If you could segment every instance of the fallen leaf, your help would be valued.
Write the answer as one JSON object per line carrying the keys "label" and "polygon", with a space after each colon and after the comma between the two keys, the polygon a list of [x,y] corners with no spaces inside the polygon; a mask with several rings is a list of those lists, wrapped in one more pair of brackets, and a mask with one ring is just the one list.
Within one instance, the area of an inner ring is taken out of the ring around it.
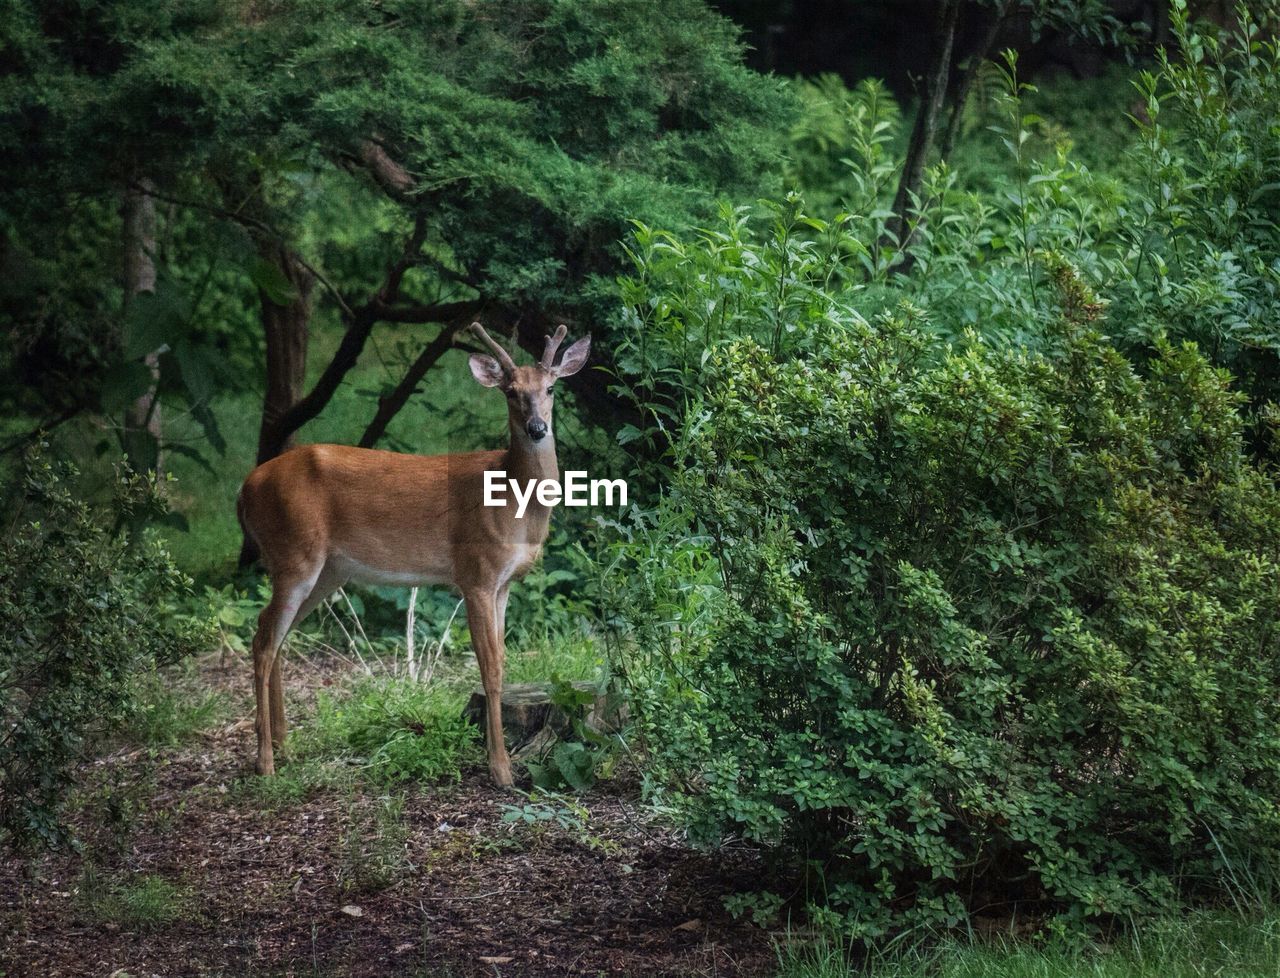
{"label": "fallen leaf", "polygon": [[349,916],[358,918],[364,916],[364,911],[360,906],[354,905],[345,905],[340,910],[340,912]]}
{"label": "fallen leaf", "polygon": [[675,926],[674,930],[691,932],[700,930],[704,927],[701,919],[695,918]]}
{"label": "fallen leaf", "polygon": [[513,958],[509,956],[481,956],[477,959],[482,963],[493,965],[507,964],[512,962]]}

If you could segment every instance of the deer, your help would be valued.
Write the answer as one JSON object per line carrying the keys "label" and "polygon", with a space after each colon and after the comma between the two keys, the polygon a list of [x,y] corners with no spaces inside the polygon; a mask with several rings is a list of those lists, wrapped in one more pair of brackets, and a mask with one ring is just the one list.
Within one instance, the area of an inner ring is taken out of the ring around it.
{"label": "deer", "polygon": [[241,526],[257,545],[271,582],[271,598],[259,617],[252,648],[256,709],[257,773],[274,775],[274,752],[284,744],[287,732],[282,684],[281,648],[288,633],[347,582],[400,586],[449,585],[461,593],[486,700],[485,733],[489,773],[496,787],[510,790],[513,780],[501,719],[505,642],[505,618],[510,585],[534,565],[548,536],[551,510],[534,499],[519,520],[513,504],[483,506],[485,471],[500,470],[517,479],[560,481],[552,419],[554,383],[583,369],[590,352],[589,335],[568,346],[558,364],[555,357],[568,331],[562,323],[546,341],[540,362],[522,367],[477,322],[468,328],[492,353],[469,356],[470,373],[481,386],[500,389],[507,401],[509,442],[507,449],[424,456],[330,444],[298,446],[256,467],[242,484],[236,507]]}

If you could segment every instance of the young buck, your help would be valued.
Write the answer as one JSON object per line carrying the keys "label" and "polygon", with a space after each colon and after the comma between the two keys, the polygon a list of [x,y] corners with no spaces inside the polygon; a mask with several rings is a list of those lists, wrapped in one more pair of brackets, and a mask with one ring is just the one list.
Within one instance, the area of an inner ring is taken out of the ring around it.
{"label": "young buck", "polygon": [[490,773],[497,786],[511,786],[512,778],[501,722],[505,617],[509,586],[535,563],[548,533],[550,510],[533,499],[518,520],[514,500],[501,507],[483,506],[485,471],[504,469],[509,480],[560,480],[551,422],[554,381],[580,371],[589,356],[589,336],[570,346],[557,366],[554,357],[568,330],[560,324],[537,365],[520,367],[476,322],[470,328],[494,355],[472,354],[469,369],[480,385],[499,388],[507,398],[510,442],[508,449],[425,457],[326,444],[298,447],[255,468],[241,488],[237,510],[243,528],[257,544],[272,581],[272,598],[260,616],[253,644],[258,773],[274,774],[273,748],[282,745],[286,732],[279,653],[287,632],[347,581],[389,585],[448,584],[461,591],[487,702],[486,731]]}

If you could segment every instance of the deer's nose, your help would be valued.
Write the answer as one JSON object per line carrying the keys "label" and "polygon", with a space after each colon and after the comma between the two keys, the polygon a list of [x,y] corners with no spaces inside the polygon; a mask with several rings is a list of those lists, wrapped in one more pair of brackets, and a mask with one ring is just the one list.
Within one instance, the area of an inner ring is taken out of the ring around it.
{"label": "deer's nose", "polygon": [[544,420],[537,418],[527,421],[526,430],[532,440],[538,441],[545,437],[548,431],[548,426]]}

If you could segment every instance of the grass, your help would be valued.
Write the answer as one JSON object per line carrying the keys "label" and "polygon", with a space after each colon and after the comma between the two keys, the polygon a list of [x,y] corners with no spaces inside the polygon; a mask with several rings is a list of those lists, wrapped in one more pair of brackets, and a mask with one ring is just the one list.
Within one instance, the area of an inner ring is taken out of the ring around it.
{"label": "grass", "polygon": [[[547,682],[553,675],[565,680],[595,680],[600,678],[604,665],[602,646],[593,637],[566,634],[550,636],[540,643],[516,647],[509,639],[504,679],[506,683]],[[477,685],[479,681],[478,671],[473,677]]]}
{"label": "grass", "polygon": [[321,791],[351,791],[357,778],[355,769],[340,758],[330,757],[312,757],[279,763],[274,777],[261,777],[255,774],[247,774],[233,783],[230,796],[236,804],[245,804],[262,811],[276,811],[302,804]]}
{"label": "grass", "polygon": [[188,889],[158,876],[144,875],[124,880],[103,881],[92,863],[85,865],[79,895],[86,914],[97,922],[114,924],[124,927],[151,928],[162,927],[190,914],[192,897]]}
{"label": "grass", "polygon": [[459,780],[463,769],[483,762],[478,730],[461,716],[467,697],[442,685],[427,686],[395,679],[360,679],[343,698],[322,693],[312,723],[300,733],[300,757],[341,757],[357,764],[365,777],[380,785],[413,782],[428,784]]}
{"label": "grass", "polygon": [[407,834],[403,821],[404,796],[389,793],[363,805],[353,800],[351,810],[345,822],[347,828],[343,831],[335,874],[339,890],[344,894],[353,895],[376,893],[392,885],[410,869],[407,847]]}
{"label": "grass", "polygon": [[230,708],[224,693],[202,687],[193,677],[188,663],[187,668],[180,667],[142,672],[135,677],[131,707],[121,733],[129,740],[148,746],[173,746],[191,741],[208,728],[228,716]]}
{"label": "grass", "polygon": [[1109,943],[1057,938],[1042,942],[1010,938],[947,940],[937,946],[890,953],[853,966],[845,949],[830,939],[788,944],[780,949],[778,978],[841,978],[855,974],[875,978],[1273,978],[1280,975],[1280,908],[1249,914],[1204,911],[1138,922],[1131,934]]}

